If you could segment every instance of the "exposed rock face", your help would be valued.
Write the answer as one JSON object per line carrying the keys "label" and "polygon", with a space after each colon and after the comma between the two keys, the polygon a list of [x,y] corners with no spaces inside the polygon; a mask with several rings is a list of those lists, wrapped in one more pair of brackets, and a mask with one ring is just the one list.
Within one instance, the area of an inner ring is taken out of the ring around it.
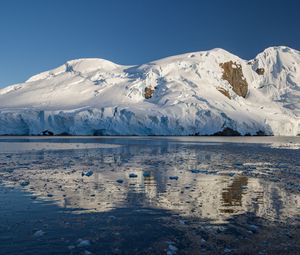
{"label": "exposed rock face", "polygon": [[264,68],[257,68],[256,71],[257,74],[260,75],[264,75],[265,71]]}
{"label": "exposed rock face", "polygon": [[229,93],[226,89],[219,87],[216,89],[225,96],[230,99],[231,99],[231,97]]}
{"label": "exposed rock face", "polygon": [[42,132],[42,135],[45,136],[53,136],[54,134],[52,131],[46,130]]}
{"label": "exposed rock face", "polygon": [[260,130],[256,132],[256,136],[266,136],[266,133],[263,131]]}
{"label": "exposed rock face", "polygon": [[231,61],[228,62],[222,63],[221,62],[220,66],[223,70],[223,74],[222,79],[227,80],[232,87],[233,90],[236,94],[245,98],[247,94],[248,90],[248,84],[243,74],[242,67],[241,65],[235,62]]}
{"label": "exposed rock face", "polygon": [[241,134],[239,132],[228,127],[225,128],[221,131],[214,133],[213,136],[241,136]]}
{"label": "exposed rock face", "polygon": [[144,96],[146,99],[150,99],[152,97],[155,90],[155,88],[151,87],[146,87],[144,92]]}

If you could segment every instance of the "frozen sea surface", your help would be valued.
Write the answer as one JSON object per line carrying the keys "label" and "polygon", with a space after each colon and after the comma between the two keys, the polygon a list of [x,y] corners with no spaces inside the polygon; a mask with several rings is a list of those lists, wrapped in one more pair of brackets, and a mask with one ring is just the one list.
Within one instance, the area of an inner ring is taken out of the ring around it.
{"label": "frozen sea surface", "polygon": [[20,137],[0,137],[0,254],[214,254],[300,254],[300,137],[240,137],[234,138],[208,137]]}

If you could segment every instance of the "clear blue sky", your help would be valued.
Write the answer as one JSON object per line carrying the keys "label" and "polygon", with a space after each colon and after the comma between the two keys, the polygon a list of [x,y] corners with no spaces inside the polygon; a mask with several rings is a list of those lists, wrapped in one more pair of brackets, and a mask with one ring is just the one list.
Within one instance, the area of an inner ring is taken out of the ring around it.
{"label": "clear blue sky", "polygon": [[32,75],[58,66],[71,59],[90,57],[104,58],[122,64],[139,64],[171,55],[220,47],[247,59],[253,58],[259,52],[268,46],[281,45],[286,45],[300,50],[300,1],[296,0],[244,0],[153,0],[39,0],[0,0],[0,87],[23,81]]}

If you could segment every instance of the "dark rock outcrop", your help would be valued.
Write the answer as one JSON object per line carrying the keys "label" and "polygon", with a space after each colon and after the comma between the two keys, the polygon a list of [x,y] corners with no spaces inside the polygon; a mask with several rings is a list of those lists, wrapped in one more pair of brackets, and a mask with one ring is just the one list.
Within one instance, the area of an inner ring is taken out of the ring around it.
{"label": "dark rock outcrop", "polygon": [[63,132],[56,135],[57,136],[70,136],[72,135],[67,132]]}
{"label": "dark rock outcrop", "polygon": [[44,130],[42,133],[43,136],[52,136],[55,134],[53,132],[48,130]]}
{"label": "dark rock outcrop", "polygon": [[151,87],[146,87],[144,92],[144,96],[146,99],[150,99],[152,97],[155,90],[155,88]]}
{"label": "dark rock outcrop", "polygon": [[257,74],[260,75],[264,75],[265,71],[265,69],[263,68],[257,68],[256,71]]}
{"label": "dark rock outcrop", "polygon": [[97,129],[99,130],[94,130],[93,135],[94,136],[104,136],[106,134],[106,130],[104,129]]}
{"label": "dark rock outcrop", "polygon": [[260,130],[256,132],[256,136],[266,136],[266,133],[263,131]]}
{"label": "dark rock outcrop", "polygon": [[241,136],[241,134],[239,132],[228,127],[225,128],[221,131],[215,133],[211,136]]}
{"label": "dark rock outcrop", "polygon": [[223,70],[223,74],[222,79],[228,81],[230,85],[231,85],[233,90],[236,94],[245,98],[247,94],[248,90],[248,84],[243,74],[242,67],[241,65],[235,62],[231,61],[227,62],[225,62],[220,64],[220,66]]}

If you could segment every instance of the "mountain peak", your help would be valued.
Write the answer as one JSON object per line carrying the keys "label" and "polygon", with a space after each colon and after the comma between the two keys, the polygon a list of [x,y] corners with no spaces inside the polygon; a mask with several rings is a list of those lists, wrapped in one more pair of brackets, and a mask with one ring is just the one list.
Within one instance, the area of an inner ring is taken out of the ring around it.
{"label": "mountain peak", "polygon": [[264,54],[275,54],[279,52],[284,53],[296,54],[300,54],[300,52],[290,47],[286,46],[273,46],[269,47],[265,49],[260,53],[257,55]]}
{"label": "mountain peak", "polygon": [[104,71],[105,70],[110,71],[119,67],[120,66],[108,60],[97,58],[84,58],[80,59],[76,59],[68,61],[67,61],[65,65],[70,68],[72,68],[73,71],[76,71],[84,73],[92,72],[96,70],[100,70]]}
{"label": "mountain peak", "polygon": [[117,68],[120,68],[121,66],[110,61],[104,59],[96,58],[82,58],[80,59],[76,59],[67,61],[65,64],[59,67],[52,70],[43,72],[39,74],[33,76],[29,78],[26,82],[31,82],[44,79],[58,75],[64,72],[73,72],[85,74],[90,73],[95,71],[104,72],[110,72]]}
{"label": "mountain peak", "polygon": [[14,85],[0,90],[0,134],[39,134],[44,130],[49,130],[55,134],[66,133],[73,134],[170,135],[214,134],[228,128],[242,134],[253,134],[296,135],[300,133],[299,119],[300,115],[300,56],[299,52],[285,46],[277,46],[268,48],[257,56],[255,60],[247,61],[221,48],[184,54],[165,58],[139,66],[124,66],[102,59],[92,58],[71,60],[57,68],[31,77],[26,83]]}

